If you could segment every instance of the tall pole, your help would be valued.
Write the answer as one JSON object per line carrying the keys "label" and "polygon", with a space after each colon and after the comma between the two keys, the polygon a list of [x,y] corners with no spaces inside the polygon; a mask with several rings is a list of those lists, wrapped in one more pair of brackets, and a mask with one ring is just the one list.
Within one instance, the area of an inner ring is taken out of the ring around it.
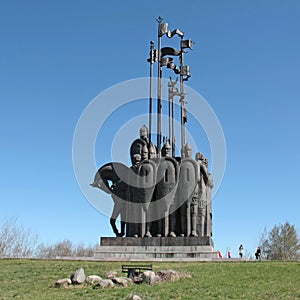
{"label": "tall pole", "polygon": [[149,145],[151,145],[151,141],[152,125],[152,101],[153,103],[152,96],[152,85],[153,71],[154,55],[153,50],[154,52],[154,43],[152,40],[150,43],[150,73],[149,75],[150,79],[150,83],[149,100]]}
{"label": "tall pole", "polygon": [[[171,146],[172,144],[172,124],[171,117],[172,113],[171,110],[172,112],[171,99],[173,98],[172,93],[173,91],[172,86],[172,82],[170,78],[170,83],[168,85],[169,89],[168,90],[168,110],[169,126],[169,142]],[[172,150],[172,145],[171,148]]]}
{"label": "tall pole", "polygon": [[[186,142],[185,131],[185,122],[184,118],[185,114],[185,102],[184,87],[184,83],[183,70],[184,62],[183,53],[184,53],[183,49],[181,49],[180,60],[180,92],[181,96],[180,100],[181,106],[181,155],[183,159],[184,157],[184,147]],[[183,39],[182,37],[181,40]]]}
{"label": "tall pole", "polygon": [[172,153],[172,157],[175,157],[175,143],[174,126],[174,94],[173,97],[171,99],[171,118],[172,122],[171,129],[172,127],[171,132],[171,137]]}
{"label": "tall pole", "polygon": [[177,84],[177,79],[173,82],[170,76],[170,80],[168,84],[169,90],[168,89],[169,112],[169,135],[170,143],[172,151],[172,157],[175,157],[175,145],[174,126],[174,98],[175,94],[178,94],[177,88],[175,88],[176,82]]}
{"label": "tall pole", "polygon": [[162,84],[161,79],[162,75],[161,64],[161,42],[160,27],[160,23],[161,25],[163,19],[160,16],[157,20],[158,24],[158,80],[157,89],[158,87],[157,94],[157,147],[158,157],[161,157],[161,153],[162,133]]}

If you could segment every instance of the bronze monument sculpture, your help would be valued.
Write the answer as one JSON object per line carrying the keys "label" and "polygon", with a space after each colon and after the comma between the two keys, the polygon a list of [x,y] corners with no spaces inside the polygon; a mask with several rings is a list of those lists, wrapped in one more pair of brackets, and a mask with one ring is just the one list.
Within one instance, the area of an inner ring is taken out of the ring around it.
{"label": "bronze monument sculpture", "polygon": [[[149,124],[148,128],[144,124],[140,129],[139,138],[133,141],[129,150],[132,165],[128,167],[123,164],[115,162],[107,163],[97,171],[92,185],[111,195],[114,202],[114,207],[111,217],[110,222],[117,239],[126,236],[118,242],[112,244],[117,245],[125,245],[127,237],[132,246],[136,244],[130,238],[139,238],[138,245],[197,245],[212,246],[212,217],[211,190],[213,186],[213,179],[208,170],[208,161],[201,152],[197,152],[193,158],[191,146],[186,142],[185,125],[187,121],[186,100],[184,85],[191,75],[189,66],[184,65],[184,54],[187,53],[186,49],[192,49],[193,42],[189,39],[185,41],[183,32],[177,29],[170,32],[167,23],[163,23],[162,18],[158,17],[158,47],[154,50],[154,42],[150,42],[150,56],[147,60],[150,66]],[[162,67],[170,68],[179,77],[174,80],[170,79],[168,86],[169,136],[163,139],[162,134]],[[152,139],[152,115],[153,97],[152,93],[153,77],[153,65],[157,62],[158,67],[157,90],[157,140],[155,145]],[[175,156],[176,149],[174,131],[174,97],[179,97],[181,116],[181,156]],[[161,47],[162,38],[165,34],[169,39],[177,35],[180,39],[180,50],[169,47]],[[116,221],[120,215],[121,229],[117,230]],[[178,57],[179,67],[174,62],[174,57]],[[161,238],[168,238],[171,240],[162,242]],[[160,242],[155,241],[154,238],[160,238]],[[179,88],[176,87],[179,82]]]}

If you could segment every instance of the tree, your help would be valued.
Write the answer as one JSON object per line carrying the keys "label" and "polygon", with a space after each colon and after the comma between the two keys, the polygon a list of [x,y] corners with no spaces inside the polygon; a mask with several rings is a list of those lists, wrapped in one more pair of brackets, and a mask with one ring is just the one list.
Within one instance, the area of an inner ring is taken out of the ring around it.
{"label": "tree", "polygon": [[91,246],[86,246],[82,243],[81,242],[78,246],[74,246],[72,242],[69,240],[65,239],[65,240],[58,242],[54,244],[48,245],[41,244],[39,248],[39,250],[38,257],[42,258],[46,258],[49,259],[59,257],[57,256],[64,257],[92,257],[96,248]]}
{"label": "tree", "polygon": [[60,256],[71,257],[73,253],[73,246],[71,241],[67,240],[63,240],[63,241],[55,243],[56,244],[47,245],[41,244],[39,250],[39,254],[37,255],[41,258],[45,258],[49,259],[51,258],[55,258],[58,256]]}
{"label": "tree", "polygon": [[29,230],[25,230],[22,226],[18,226],[16,217],[5,221],[2,225],[0,229],[0,257],[18,257],[23,258],[32,257],[36,256],[38,248],[38,236]]}
{"label": "tree", "polygon": [[79,257],[93,257],[95,251],[97,247],[97,245],[95,246],[86,246],[82,243],[78,243],[80,244],[73,250],[74,252],[74,256]]}
{"label": "tree", "polygon": [[263,255],[266,259],[275,260],[296,260],[300,259],[300,240],[297,234],[295,227],[287,222],[285,224],[275,225],[270,232],[265,229],[261,236],[260,241],[261,246]]}
{"label": "tree", "polygon": [[24,229],[24,227],[17,224],[17,218],[11,218],[4,221],[0,228],[0,258],[14,258],[12,257],[21,258],[56,258],[57,256],[68,257],[92,257],[97,246],[86,246],[82,243],[75,247],[72,242],[66,239],[56,243],[48,245],[38,243],[38,235],[33,233],[29,230]]}

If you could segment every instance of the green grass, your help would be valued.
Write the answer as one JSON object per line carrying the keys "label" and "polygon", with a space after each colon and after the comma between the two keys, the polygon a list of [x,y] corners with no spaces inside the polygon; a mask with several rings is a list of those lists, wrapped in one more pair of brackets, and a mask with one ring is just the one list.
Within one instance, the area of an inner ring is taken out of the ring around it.
{"label": "green grass", "polygon": [[39,299],[43,300],[50,299],[127,299],[130,294],[134,293],[139,295],[143,300],[168,299],[246,299],[300,299],[300,262],[219,262],[211,263],[207,262],[199,263],[153,263],[154,271],[170,268],[182,272],[188,272],[192,278],[183,278],[176,282],[161,283],[153,286],[144,284],[125,287],[117,287],[109,289],[94,288],[90,286],[73,286],[65,289],[53,287],[53,283],[58,279],[67,277],[79,267],[83,267],[86,275],[96,274],[104,277],[105,272],[112,271],[121,271],[122,262],[63,261],[4,259],[0,261],[0,299]]}

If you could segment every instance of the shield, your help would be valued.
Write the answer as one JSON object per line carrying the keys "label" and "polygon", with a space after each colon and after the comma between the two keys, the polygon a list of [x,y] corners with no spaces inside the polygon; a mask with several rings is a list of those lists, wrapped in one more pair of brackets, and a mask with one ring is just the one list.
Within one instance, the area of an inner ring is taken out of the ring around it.
{"label": "shield", "polygon": [[156,177],[156,165],[153,161],[149,160],[144,160],[138,165],[132,168],[132,172],[129,173],[130,181],[130,186],[128,195],[129,203],[128,201],[127,218],[130,224],[127,224],[127,232],[128,236],[132,236],[136,235],[140,236],[144,236],[146,232],[147,212],[152,199],[155,187]]}
{"label": "shield", "polygon": [[191,158],[185,158],[181,161],[179,178],[177,190],[176,192],[175,203],[173,207],[174,211],[178,208],[179,214],[177,221],[177,230],[185,236],[190,236],[192,227],[191,216],[192,210],[196,208],[192,205],[192,201],[198,201],[198,181],[200,177],[200,171],[199,166],[197,162]]}
{"label": "shield", "polygon": [[157,181],[155,193],[155,198],[156,202],[159,201],[159,203],[155,203],[159,206],[159,210],[164,211],[168,211],[170,206],[174,201],[175,194],[178,181],[179,169],[178,163],[174,158],[170,157],[161,157],[159,161],[157,169]]}
{"label": "shield", "polygon": [[156,165],[153,161],[149,160],[145,160],[141,162],[138,167],[139,183],[138,185],[139,187],[137,191],[138,193],[137,197],[139,198],[139,202],[143,204],[143,207],[146,212],[148,208],[153,197],[156,181]]}
{"label": "shield", "polygon": [[199,173],[199,167],[197,162],[191,158],[184,158],[181,162],[180,169],[178,185],[176,193],[176,201],[175,203],[177,208],[184,204],[184,203],[188,203],[190,202],[197,185],[199,178],[200,174]]}

